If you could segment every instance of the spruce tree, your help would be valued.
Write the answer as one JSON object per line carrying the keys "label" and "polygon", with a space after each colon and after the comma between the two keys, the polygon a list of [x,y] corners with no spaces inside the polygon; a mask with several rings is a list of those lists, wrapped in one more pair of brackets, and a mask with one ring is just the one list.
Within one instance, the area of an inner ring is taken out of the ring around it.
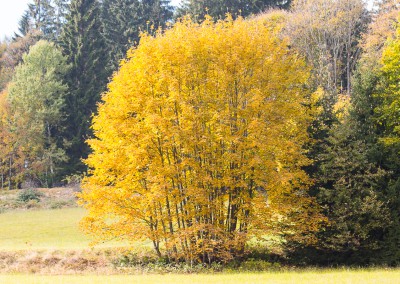
{"label": "spruce tree", "polygon": [[161,26],[161,27],[165,26],[165,23],[171,19],[173,14],[173,8],[170,4],[170,0],[140,0],[140,14],[141,26],[142,30],[149,25],[153,25],[154,29],[156,29]]}
{"label": "spruce tree", "polygon": [[15,32],[14,38],[17,38],[21,36],[25,36],[32,30],[31,15],[29,11],[27,10],[26,10],[19,21],[19,26],[18,28],[19,34],[16,34]]}
{"label": "spruce tree", "polygon": [[54,26],[55,36],[57,38],[61,35],[62,29],[64,24],[66,20],[66,17],[68,13],[69,5],[70,0],[53,0],[55,12]]}
{"label": "spruce tree", "polygon": [[235,18],[240,15],[241,16],[246,17],[253,14],[258,14],[263,12],[269,8],[281,8],[288,9],[292,1],[290,0],[252,0],[248,1],[238,0],[224,0],[220,1],[210,0],[185,0],[178,9],[176,15],[178,17],[184,16],[185,14],[189,14],[195,17],[200,20],[204,19],[204,16],[207,14],[213,17],[214,19],[225,18],[227,12],[229,13]]}
{"label": "spruce tree", "polygon": [[319,234],[317,261],[327,263],[390,264],[398,264],[400,260],[400,194],[400,160],[398,159],[399,147],[394,144],[389,145],[382,143],[387,131],[387,122],[381,112],[383,101],[381,94],[385,89],[385,79],[382,75],[380,58],[382,53],[383,43],[387,36],[394,33],[392,25],[399,12],[395,12],[391,20],[388,11],[382,10],[375,21],[371,23],[369,31],[362,43],[363,53],[358,63],[352,82],[351,104],[344,120],[334,122],[322,144],[321,150],[315,156],[318,163],[314,176],[317,181],[315,189],[318,201],[324,208],[326,216],[330,219],[331,223],[326,229]]}
{"label": "spruce tree", "polygon": [[389,211],[382,195],[382,189],[385,185],[389,173],[373,158],[377,147],[373,142],[374,138],[376,144],[376,135],[371,137],[360,130],[363,126],[356,110],[350,110],[350,112],[342,122],[332,128],[329,136],[325,141],[324,150],[320,155],[320,171],[318,175],[319,183],[317,198],[318,202],[324,209],[324,213],[330,221],[330,225],[318,234],[319,246],[326,253],[321,261],[327,262],[324,264],[341,263],[348,264],[352,263],[369,264],[376,261],[375,254],[382,248],[382,228],[390,225]]}
{"label": "spruce tree", "polygon": [[28,5],[28,9],[31,19],[34,28],[42,32],[42,38],[49,40],[54,41],[55,37],[55,8],[51,0],[35,0],[34,2]]}
{"label": "spruce tree", "polygon": [[[313,148],[311,153],[315,162],[313,167],[309,169],[315,182],[313,189],[315,196],[330,224],[317,234],[318,240],[316,244],[303,250],[296,251],[295,256],[307,261],[321,265],[354,264],[382,264],[383,255],[386,251],[385,236],[393,225],[393,219],[390,198],[388,193],[391,189],[390,182],[393,177],[393,171],[388,167],[387,152],[379,141],[381,131],[380,126],[376,124],[376,115],[374,110],[379,103],[373,95],[377,81],[376,75],[363,68],[359,68],[353,80],[353,91],[351,102],[349,97],[344,96],[346,104],[340,98],[331,112],[336,118],[326,133],[326,137]],[[337,106],[341,104],[345,106],[339,112]]]}
{"label": "spruce tree", "polygon": [[67,80],[69,88],[69,93],[66,99],[66,111],[69,115],[65,125],[66,129],[65,137],[70,143],[67,152],[70,160],[66,168],[66,174],[85,171],[85,167],[80,159],[88,157],[89,149],[85,141],[92,136],[90,128],[92,115],[96,112],[96,104],[99,102],[101,93],[104,91],[107,83],[107,71],[105,67],[108,61],[105,49],[105,42],[102,36],[102,27],[100,19],[100,6],[98,1],[94,0],[73,0],[70,5],[70,11],[60,39],[60,44],[64,53],[72,67],[67,75]]}
{"label": "spruce tree", "polygon": [[15,38],[22,36],[24,36],[29,32],[35,29],[42,33],[41,37],[49,41],[56,41],[59,36],[61,32],[62,27],[65,21],[65,18],[68,6],[68,0],[35,0],[34,2],[29,4],[27,9],[21,18],[19,22],[19,34],[15,34]]}
{"label": "spruce tree", "polygon": [[[374,94],[379,103],[375,108],[376,116],[375,120],[382,130],[380,133],[380,141],[384,146],[385,153],[384,160],[385,166],[391,174],[386,187],[384,188],[385,192],[385,198],[390,209],[392,222],[390,226],[386,227],[384,238],[385,244],[382,256],[384,262],[391,265],[398,265],[400,262],[400,161],[399,157],[400,149],[400,133],[399,120],[400,122],[399,107],[400,103],[399,96],[399,89],[398,85],[400,76],[399,68],[400,58],[400,27],[397,21],[397,28],[393,36],[390,36],[383,50],[381,62],[382,66],[379,73],[379,80],[376,88]],[[399,10],[398,7],[395,11],[398,17]]]}
{"label": "spruce tree", "polygon": [[104,27],[104,35],[110,59],[109,65],[108,67],[113,71],[117,69],[120,60],[125,57],[127,51],[134,43],[139,41],[140,26],[139,5],[139,0],[104,0],[102,8],[102,19]]}
{"label": "spruce tree", "polygon": [[128,49],[139,42],[141,31],[148,31],[151,25],[155,30],[159,27],[164,27],[166,22],[172,18],[172,8],[169,4],[169,1],[159,0],[104,0],[102,7],[102,19],[104,27],[104,35],[110,59],[109,70],[113,71],[117,69],[119,65],[119,61],[124,58]]}

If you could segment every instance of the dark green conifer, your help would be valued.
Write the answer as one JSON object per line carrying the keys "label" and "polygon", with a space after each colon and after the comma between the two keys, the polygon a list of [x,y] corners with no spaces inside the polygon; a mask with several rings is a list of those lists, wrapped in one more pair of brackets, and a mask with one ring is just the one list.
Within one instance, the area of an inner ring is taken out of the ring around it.
{"label": "dark green conifer", "polygon": [[26,36],[32,29],[31,16],[30,12],[27,10],[26,10],[19,21],[19,26],[18,28],[19,34],[15,34],[15,38],[22,36]]}
{"label": "dark green conifer", "polygon": [[155,29],[159,27],[164,27],[166,22],[172,18],[172,8],[169,4],[169,1],[159,0],[104,0],[102,6],[102,19],[104,27],[103,32],[110,59],[109,66],[110,71],[114,71],[118,68],[120,60],[125,58],[127,50],[138,43],[140,38],[140,32],[148,31],[151,26]]}
{"label": "dark green conifer", "polygon": [[81,159],[86,158],[89,153],[89,148],[85,141],[92,136],[90,128],[92,115],[96,112],[96,105],[99,101],[108,81],[106,66],[108,62],[103,35],[100,13],[100,3],[96,0],[73,0],[70,5],[70,10],[62,33],[60,37],[60,45],[64,53],[72,67],[66,78],[69,88],[69,93],[66,98],[66,113],[69,113],[65,126],[66,132],[64,137],[70,144],[67,149],[67,153],[70,160],[66,168],[66,173],[81,172],[86,169]]}
{"label": "dark green conifer", "polygon": [[201,21],[207,13],[215,19],[225,18],[226,13],[230,13],[235,18],[238,16],[246,17],[253,14],[258,14],[263,12],[269,8],[279,8],[288,9],[292,1],[290,0],[252,0],[248,1],[244,0],[224,0],[220,1],[210,0],[186,0],[180,5],[175,16],[180,17],[187,14],[191,15]]}

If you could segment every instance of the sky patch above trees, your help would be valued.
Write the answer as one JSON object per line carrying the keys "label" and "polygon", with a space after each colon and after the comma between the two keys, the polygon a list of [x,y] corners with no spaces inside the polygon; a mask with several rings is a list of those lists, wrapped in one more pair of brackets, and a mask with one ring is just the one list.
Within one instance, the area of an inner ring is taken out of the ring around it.
{"label": "sky patch above trees", "polygon": [[[7,1],[7,3],[3,3],[2,7],[0,10],[0,40],[4,39],[4,37],[9,37],[13,36],[14,32],[17,32],[18,28],[18,23],[25,10],[27,9],[28,4],[34,2],[31,0],[15,0],[11,1]],[[183,1],[181,0],[172,0],[170,5],[177,6]]]}

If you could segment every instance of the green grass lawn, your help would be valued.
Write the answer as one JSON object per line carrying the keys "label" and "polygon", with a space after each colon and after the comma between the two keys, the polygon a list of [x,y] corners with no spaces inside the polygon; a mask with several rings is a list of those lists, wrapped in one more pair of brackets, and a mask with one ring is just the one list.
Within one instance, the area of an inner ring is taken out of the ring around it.
{"label": "green grass lawn", "polygon": [[332,270],[288,272],[254,273],[230,274],[202,275],[176,275],[172,274],[160,275],[140,275],[92,276],[94,275],[54,276],[26,275],[0,275],[0,283],[35,283],[39,284],[50,283],[94,283],[98,284],[105,283],[121,284],[130,283],[141,283],[145,284],[152,283],[178,283],[203,284],[207,283],[218,284],[238,283],[243,284],[266,283],[270,284],[293,283],[300,284],[305,283],[310,284],[314,283],[335,284],[345,283],[348,284],[368,284],[372,283],[381,284],[389,284],[400,283],[400,270],[395,270]]}
{"label": "green grass lawn", "polygon": [[[77,250],[89,248],[90,238],[83,233],[79,228],[79,222],[85,214],[85,210],[81,208],[67,208],[67,209],[16,211],[7,212],[0,215],[0,250],[6,251],[25,250],[58,249],[56,250],[70,249]],[[119,245],[116,243],[106,243],[100,246],[103,247]]]}
{"label": "green grass lawn", "polygon": [[70,208],[68,209],[29,211],[16,211],[0,214],[0,250],[5,250],[10,251],[14,250],[47,249],[77,249],[88,248],[88,244],[90,243],[90,239],[79,230],[79,220],[84,216],[85,212],[83,208]]}
{"label": "green grass lawn", "polygon": [[[250,273],[200,274],[181,275],[177,274],[153,275],[92,275],[88,274],[80,275],[59,275],[55,276],[35,274],[28,275],[24,274],[7,274],[0,275],[0,283],[39,283],[100,283],[183,283],[197,284],[210,283],[214,284],[231,283],[238,283],[242,284],[249,283],[308,283],[322,283],[326,284],[335,283],[357,284],[382,283],[400,283],[400,269],[354,270],[339,270],[306,270],[283,272]],[[84,209],[77,208],[30,211],[16,211],[0,214],[0,251],[35,250],[86,250],[91,240],[79,230],[79,221],[85,214]],[[121,243],[105,243],[101,247],[121,246]],[[62,273],[62,270],[54,273]],[[139,244],[142,246],[147,244]]]}

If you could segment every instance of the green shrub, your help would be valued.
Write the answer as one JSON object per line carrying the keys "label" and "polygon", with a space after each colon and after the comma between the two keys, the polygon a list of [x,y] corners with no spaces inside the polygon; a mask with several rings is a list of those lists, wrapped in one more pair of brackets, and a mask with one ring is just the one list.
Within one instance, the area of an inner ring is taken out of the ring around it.
{"label": "green shrub", "polygon": [[115,267],[128,267],[141,266],[145,266],[151,263],[166,264],[166,260],[165,262],[164,259],[159,259],[156,257],[152,255],[141,255],[134,253],[129,252],[129,253],[124,254],[113,260],[112,262]]}
{"label": "green shrub", "polygon": [[[177,262],[169,260],[165,258],[158,258],[153,252],[143,252],[139,253],[135,252],[124,252],[110,259],[110,260],[114,267],[118,269],[123,268],[127,268],[139,271],[139,272],[160,273],[212,273],[225,272],[229,273],[236,272],[253,272],[274,271],[278,271],[282,269],[282,267],[280,263],[252,257],[244,259],[236,259],[226,263],[213,262],[209,265],[202,263],[192,263],[194,264],[187,263],[182,260]],[[262,254],[263,258],[267,258],[267,255]]]}
{"label": "green shrub", "polygon": [[280,264],[278,263],[273,263],[263,260],[249,258],[241,263],[239,269],[240,271],[247,272],[257,272],[273,270],[279,270],[280,268]]}
{"label": "green shrub", "polygon": [[66,207],[71,206],[71,205],[68,201],[62,200],[60,201],[54,201],[50,203],[49,208],[52,209],[60,209]]}
{"label": "green shrub", "polygon": [[32,200],[39,202],[41,198],[43,195],[42,193],[36,190],[32,189],[25,189],[20,191],[17,197],[17,201],[27,203]]}

